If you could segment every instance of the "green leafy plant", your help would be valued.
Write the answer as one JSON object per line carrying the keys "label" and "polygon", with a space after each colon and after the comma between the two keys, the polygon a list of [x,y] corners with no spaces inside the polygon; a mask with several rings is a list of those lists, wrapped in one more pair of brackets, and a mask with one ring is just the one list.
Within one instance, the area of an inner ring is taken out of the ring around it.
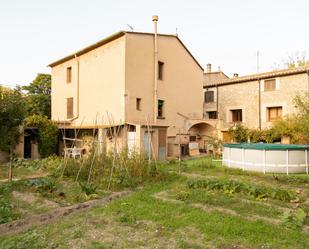
{"label": "green leafy plant", "polygon": [[79,182],[80,188],[81,186],[81,191],[87,195],[91,195],[96,193],[97,187],[92,184],[84,184],[81,182]]}
{"label": "green leafy plant", "polygon": [[9,200],[9,199],[2,195],[0,195],[0,224],[3,223],[9,222],[18,218],[19,218],[19,214],[18,213],[14,211],[14,206]]}
{"label": "green leafy plant", "polygon": [[301,228],[305,220],[306,216],[306,214],[304,210],[300,208],[295,209],[297,210],[290,210],[285,212],[282,217],[283,223],[286,226],[290,228]]}
{"label": "green leafy plant", "polygon": [[37,191],[45,193],[46,192],[50,192],[50,193],[54,192],[57,188],[55,181],[53,179],[45,178],[40,178],[36,179],[31,179],[26,181],[26,184],[27,186],[35,188]]}
{"label": "green leafy plant", "polygon": [[250,184],[230,179],[225,179],[209,178],[207,179],[189,180],[187,183],[187,187],[192,189],[201,188],[209,190],[217,190],[222,191],[230,195],[236,193],[242,193],[247,194],[252,196],[258,200],[264,200],[267,198],[275,199],[283,201],[289,201],[295,198],[295,194],[290,191],[282,189],[274,189],[269,187]]}

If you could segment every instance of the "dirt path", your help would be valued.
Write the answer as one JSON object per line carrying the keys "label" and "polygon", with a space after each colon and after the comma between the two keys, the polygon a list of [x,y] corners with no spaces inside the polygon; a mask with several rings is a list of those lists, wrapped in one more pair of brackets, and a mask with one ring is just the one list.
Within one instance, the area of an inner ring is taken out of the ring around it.
{"label": "dirt path", "polygon": [[134,192],[128,191],[124,191],[120,192],[115,192],[108,196],[101,199],[93,200],[83,203],[81,203],[66,207],[61,207],[53,210],[47,213],[38,215],[34,215],[18,220],[9,223],[1,224],[0,227],[0,233],[1,235],[18,233],[27,231],[29,229],[35,226],[52,223],[54,221],[67,216],[71,214],[79,212],[93,207],[97,205],[105,205],[109,203],[113,200],[130,195],[130,194]]}

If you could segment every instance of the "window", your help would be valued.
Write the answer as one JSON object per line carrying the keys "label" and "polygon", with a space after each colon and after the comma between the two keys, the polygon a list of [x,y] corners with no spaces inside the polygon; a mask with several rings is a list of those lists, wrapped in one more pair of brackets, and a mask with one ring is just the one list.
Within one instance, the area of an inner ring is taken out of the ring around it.
{"label": "window", "polygon": [[136,110],[141,110],[141,98],[136,98]]}
{"label": "window", "polygon": [[67,119],[69,119],[73,118],[73,98],[71,97],[72,98],[67,98]]}
{"label": "window", "polygon": [[242,109],[238,109],[234,110],[231,110],[232,118],[232,122],[242,122]]}
{"label": "window", "polygon": [[159,61],[158,64],[158,78],[159,80],[163,80],[163,73],[164,63]]}
{"label": "window", "polygon": [[163,118],[164,116],[164,101],[162,100],[158,100],[158,118]]}
{"label": "window", "polygon": [[268,79],[270,80],[265,80],[264,83],[264,91],[272,91],[276,90],[276,79]]}
{"label": "window", "polygon": [[207,112],[207,115],[208,119],[217,119],[217,112],[215,111],[209,111],[211,112]]}
{"label": "window", "polygon": [[206,91],[204,94],[204,99],[205,103],[215,102],[214,101],[214,91]]}
{"label": "window", "polygon": [[68,67],[67,70],[67,83],[71,83],[72,79],[72,67]]}
{"label": "window", "polygon": [[267,120],[270,121],[275,121],[282,118],[282,107],[268,107],[267,110],[267,116],[268,114]]}
{"label": "window", "polygon": [[196,142],[196,136],[190,136],[189,138],[190,142]]}

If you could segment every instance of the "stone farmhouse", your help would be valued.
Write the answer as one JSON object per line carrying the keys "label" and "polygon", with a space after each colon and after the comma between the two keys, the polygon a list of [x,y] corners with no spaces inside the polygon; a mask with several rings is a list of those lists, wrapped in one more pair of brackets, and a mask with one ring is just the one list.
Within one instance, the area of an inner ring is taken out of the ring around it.
{"label": "stone farmhouse", "polygon": [[[79,51],[54,62],[49,65],[52,70],[52,119],[58,122],[60,128],[65,130],[65,138],[83,140],[94,132],[98,138],[100,144],[108,149],[116,145],[118,150],[125,148],[133,149],[150,154],[155,158],[164,159],[168,156],[177,156],[181,150],[183,154],[188,153],[190,140],[197,142],[197,134],[200,143],[203,135],[210,134],[209,129],[214,129],[203,118],[203,69],[177,35],[157,34],[157,16],[153,17],[155,33],[130,32],[121,31]],[[117,142],[111,135],[116,133]],[[76,137],[76,130],[80,131]]]}
{"label": "stone farmhouse", "polygon": [[296,95],[301,95],[308,94],[309,88],[309,67],[301,67],[290,69],[274,71],[240,77],[235,73],[233,78],[229,78],[221,72],[211,72],[211,66],[208,64],[208,70],[204,75],[204,116],[207,120],[216,121],[216,128],[218,132],[218,136],[228,143],[229,139],[226,130],[239,121],[249,128],[260,129],[269,128],[273,122],[289,114],[293,114],[297,111],[292,101]]}

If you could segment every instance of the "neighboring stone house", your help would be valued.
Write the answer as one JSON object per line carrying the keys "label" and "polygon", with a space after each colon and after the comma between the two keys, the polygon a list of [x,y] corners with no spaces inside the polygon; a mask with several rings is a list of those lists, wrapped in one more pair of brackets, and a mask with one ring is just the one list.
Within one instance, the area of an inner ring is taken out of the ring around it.
{"label": "neighboring stone house", "polygon": [[[156,158],[164,159],[167,155],[172,156],[178,155],[180,148],[179,144],[186,145],[180,150],[184,153],[190,141],[202,138],[196,138],[196,134],[211,134],[213,128],[202,119],[203,115],[203,69],[178,37],[174,35],[121,31],[75,53],[50,64],[52,71],[52,119],[58,122],[60,128],[65,129],[66,137],[75,138],[74,130],[80,130],[77,136],[82,142],[83,137],[91,137],[94,133],[98,138],[99,142],[108,148],[116,144],[118,149],[126,147],[152,154]],[[117,143],[110,134],[116,131],[117,135]]]}
{"label": "neighboring stone house", "polygon": [[237,122],[242,122],[247,128],[262,129],[270,127],[273,121],[280,119],[285,116],[296,112],[293,100],[296,95],[308,93],[309,87],[309,67],[298,67],[300,68],[281,70],[239,77],[236,73],[233,78],[220,79],[216,78],[204,84],[204,115],[208,120],[217,120],[217,128],[219,135],[223,140],[228,141],[227,130]]}

